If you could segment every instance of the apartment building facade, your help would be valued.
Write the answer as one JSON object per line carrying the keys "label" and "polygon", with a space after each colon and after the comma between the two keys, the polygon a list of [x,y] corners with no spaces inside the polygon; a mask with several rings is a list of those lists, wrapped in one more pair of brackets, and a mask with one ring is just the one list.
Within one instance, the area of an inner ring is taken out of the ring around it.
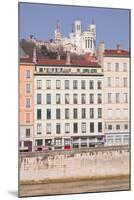
{"label": "apartment building facade", "polygon": [[92,63],[74,61],[70,63],[66,64],[66,62],[62,60],[59,61],[55,60],[41,60],[36,65],[36,69],[34,75],[34,140],[33,142],[35,151],[39,150],[50,149],[65,149],[85,147],[96,146],[104,145],[104,130],[103,107],[103,74],[101,66],[96,62]]}
{"label": "apartment building facade", "polygon": [[32,60],[33,59],[27,57],[23,58],[20,58],[19,75],[19,145],[20,151],[32,151],[33,144],[33,140],[34,122],[34,79],[34,75],[35,65]]}
{"label": "apartment building facade", "polygon": [[104,44],[103,42],[101,45],[100,43],[100,51],[101,49],[103,55],[101,56],[100,54],[101,61],[102,67],[103,65],[104,75],[104,115],[105,127],[104,131],[106,136],[106,141],[105,145],[125,145],[129,144],[130,136],[130,118],[129,120],[130,112],[130,83],[129,79],[130,71],[130,56],[128,51],[122,50],[118,45],[117,49],[105,49]]}

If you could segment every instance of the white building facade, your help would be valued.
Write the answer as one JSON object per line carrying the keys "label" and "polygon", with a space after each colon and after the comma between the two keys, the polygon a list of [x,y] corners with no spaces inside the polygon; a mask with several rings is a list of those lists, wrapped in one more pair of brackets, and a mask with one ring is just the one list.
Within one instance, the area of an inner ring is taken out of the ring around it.
{"label": "white building facade", "polygon": [[88,66],[72,66],[66,65],[58,66],[37,65],[35,75],[35,84],[34,93],[35,97],[34,116],[34,150],[53,149],[63,149],[76,148],[97,146],[104,145],[104,128],[103,105],[103,77],[102,68],[97,66],[92,67]]}

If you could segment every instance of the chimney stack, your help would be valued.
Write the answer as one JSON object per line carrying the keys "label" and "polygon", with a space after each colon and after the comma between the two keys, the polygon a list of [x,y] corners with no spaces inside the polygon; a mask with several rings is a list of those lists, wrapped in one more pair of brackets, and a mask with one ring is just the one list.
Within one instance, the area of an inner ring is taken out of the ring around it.
{"label": "chimney stack", "polygon": [[121,44],[117,44],[117,53],[121,53],[121,49],[123,48]]}
{"label": "chimney stack", "polygon": [[59,52],[57,55],[57,60],[60,60],[61,58]]}
{"label": "chimney stack", "polygon": [[103,55],[105,51],[105,43],[104,42],[100,42],[99,44],[98,53],[98,61],[101,66],[103,66]]}
{"label": "chimney stack", "polygon": [[90,52],[85,54],[85,58],[86,62],[90,62],[91,60],[91,56]]}
{"label": "chimney stack", "polygon": [[71,64],[70,61],[70,53],[71,52],[67,51],[66,60],[66,65],[70,65]]}
{"label": "chimney stack", "polygon": [[33,62],[36,63],[37,61],[36,48],[35,46],[33,49]]}
{"label": "chimney stack", "polygon": [[117,44],[116,48],[117,46],[117,50],[121,50],[122,49],[122,45],[121,44]]}

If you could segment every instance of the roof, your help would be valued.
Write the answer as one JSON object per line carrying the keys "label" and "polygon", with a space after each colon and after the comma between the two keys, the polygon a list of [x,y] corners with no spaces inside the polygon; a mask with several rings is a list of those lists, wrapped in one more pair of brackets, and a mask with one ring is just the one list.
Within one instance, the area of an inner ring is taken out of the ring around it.
{"label": "roof", "polygon": [[26,57],[24,58],[20,58],[20,63],[33,63],[33,59],[30,57]]}
{"label": "roof", "polygon": [[118,57],[122,56],[120,57],[124,56],[125,56],[125,57],[130,55],[129,51],[120,49],[105,49],[104,54],[104,56],[120,56]]}
{"label": "roof", "polygon": [[[61,66],[65,65],[66,67],[66,60],[60,59],[62,60],[52,59],[38,59],[37,63],[35,64],[38,65],[46,65]],[[71,60],[70,66],[82,66],[97,67],[102,67],[98,64],[99,63],[94,61],[88,62],[84,61],[86,60],[81,60],[77,59],[79,60]]]}

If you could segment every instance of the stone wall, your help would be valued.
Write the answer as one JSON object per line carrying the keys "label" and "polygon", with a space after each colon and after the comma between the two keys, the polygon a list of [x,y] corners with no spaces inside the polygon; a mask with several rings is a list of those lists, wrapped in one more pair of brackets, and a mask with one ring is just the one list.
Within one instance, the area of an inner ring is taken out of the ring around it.
{"label": "stone wall", "polygon": [[113,149],[107,148],[105,147],[104,149],[90,150],[67,151],[59,152],[44,153],[40,153],[20,154],[20,181],[27,181],[33,180],[35,181],[51,179],[80,178],[88,178],[104,176],[108,176],[125,175],[129,174],[129,151],[128,147],[120,148],[117,147]]}

